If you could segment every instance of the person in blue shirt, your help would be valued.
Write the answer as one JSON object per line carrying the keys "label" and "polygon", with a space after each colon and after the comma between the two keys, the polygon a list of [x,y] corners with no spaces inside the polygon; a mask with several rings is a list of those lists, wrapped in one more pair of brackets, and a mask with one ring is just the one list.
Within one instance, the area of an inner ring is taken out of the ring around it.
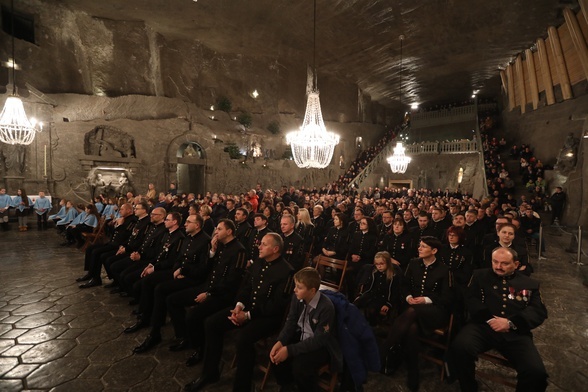
{"label": "person in blue shirt", "polygon": [[16,211],[16,215],[18,218],[19,227],[19,231],[27,231],[28,229],[27,223],[28,219],[28,215],[33,204],[31,200],[27,195],[26,190],[22,188],[17,190],[17,196],[13,200],[13,205]]}
{"label": "person in blue shirt", "polygon": [[47,224],[48,213],[52,207],[50,200],[45,197],[45,193],[43,191],[39,191],[39,197],[35,201],[33,205],[33,209],[37,215],[37,226],[38,230],[47,229]]}
{"label": "person in blue shirt", "polygon": [[66,210],[66,206],[67,200],[65,199],[61,199],[59,203],[60,208],[57,214],[53,214],[48,217],[48,221],[54,222],[58,223],[57,222],[65,217],[67,212]]}
{"label": "person in blue shirt", "polygon": [[56,227],[59,232],[63,232],[77,217],[79,214],[78,210],[74,206],[72,202],[63,200],[65,203],[65,210],[63,218],[56,222]]}
{"label": "person in blue shirt", "polygon": [[9,223],[8,225],[9,219],[8,214],[9,208],[13,206],[12,198],[6,194],[6,188],[0,188],[0,222],[4,231],[9,230]]}
{"label": "person in blue shirt", "polygon": [[84,241],[82,234],[84,232],[92,232],[98,225],[99,215],[94,204],[88,204],[85,209],[85,215],[80,214],[81,218],[74,225],[75,219],[68,227],[66,231],[66,241],[65,245],[70,245],[77,244],[79,248],[83,245]]}

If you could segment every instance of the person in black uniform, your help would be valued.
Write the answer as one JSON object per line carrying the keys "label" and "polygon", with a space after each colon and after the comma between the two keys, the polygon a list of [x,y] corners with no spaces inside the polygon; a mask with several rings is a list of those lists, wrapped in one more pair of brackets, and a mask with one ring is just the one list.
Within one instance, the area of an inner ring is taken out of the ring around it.
{"label": "person in black uniform", "polygon": [[247,242],[246,249],[247,259],[249,263],[252,262],[258,258],[258,249],[262,239],[266,234],[272,231],[267,227],[268,223],[268,218],[261,213],[256,213],[258,214],[254,214],[254,227],[251,231]]}
{"label": "person in black uniform", "polygon": [[436,258],[438,252],[442,246],[441,242],[435,237],[422,237],[419,248],[419,258],[411,260],[405,274],[405,295],[407,308],[397,317],[390,329],[387,337],[382,344],[380,349],[383,368],[385,368],[386,360],[392,347],[392,357],[397,357],[400,353],[399,343],[404,341],[406,350],[406,358],[408,362],[408,379],[407,384],[410,390],[414,391],[418,389],[419,379],[418,358],[420,349],[419,334],[430,335],[435,329],[445,327],[448,323],[453,294],[452,296],[450,273],[448,267]]}
{"label": "person in black uniform", "polygon": [[312,256],[314,256],[321,253],[321,250],[323,246],[323,241],[325,237],[326,233],[326,222],[323,213],[324,209],[319,203],[312,208],[313,214],[311,221],[314,226],[313,237],[313,241]]}
{"label": "person in black uniform", "polygon": [[429,216],[425,211],[422,211],[418,214],[417,219],[418,227],[414,228],[411,232],[412,236],[413,252],[412,250],[413,257],[418,257],[418,249],[420,242],[421,237],[426,236],[435,236],[435,231],[431,228],[430,223],[431,220]]}
{"label": "person in black uniform", "polygon": [[406,225],[405,220],[398,218],[393,221],[392,227],[392,231],[386,234],[383,239],[382,244],[378,246],[378,251],[386,251],[391,255],[393,264],[400,266],[403,271],[406,270],[408,264],[411,258],[412,248],[412,236],[406,229]]}
{"label": "person in black uniform", "polygon": [[444,244],[439,252],[439,258],[449,269],[452,275],[452,280],[454,292],[454,305],[455,325],[460,326],[465,322],[465,307],[464,302],[466,289],[471,277],[473,269],[473,262],[471,250],[464,246],[465,238],[465,233],[463,229],[455,226],[450,226],[445,234],[449,244]]}
{"label": "person in black uniform", "polygon": [[[167,306],[178,342],[169,347],[171,351],[180,351],[187,348],[195,348],[196,350],[186,362],[187,366],[193,366],[200,362],[203,356],[204,336],[204,322],[207,317],[231,305],[241,282],[246,263],[244,246],[234,237],[235,227],[232,221],[220,220],[211,244],[210,253],[206,251],[206,256],[211,258],[211,270],[203,283],[167,296]],[[186,314],[185,307],[195,305]]]}
{"label": "person in black uniform", "polygon": [[392,262],[392,258],[388,252],[384,251],[376,253],[373,266],[365,266],[369,273],[366,279],[360,279],[360,283],[359,294],[354,303],[357,307],[363,311],[366,318],[373,327],[383,321],[392,320],[399,312],[402,299],[402,286],[403,276],[400,267]]}
{"label": "person in black uniform", "polygon": [[374,255],[377,251],[377,228],[372,218],[368,217],[362,217],[359,223],[360,231],[356,232],[352,234],[349,247],[348,260],[349,261],[346,279],[348,284],[348,297],[352,300],[356,297],[357,276],[362,267],[373,262]]}
{"label": "person in black uniform", "polygon": [[108,288],[112,288],[111,293],[115,293],[119,292],[118,283],[114,278],[114,274],[111,269],[113,264],[128,257],[128,255],[140,249],[145,235],[150,226],[151,220],[149,214],[149,205],[145,202],[140,202],[135,205],[134,209],[137,220],[133,226],[130,236],[125,244],[120,245],[116,253],[103,261],[103,265],[108,275],[113,281],[103,287]]}
{"label": "person in black uniform", "polygon": [[293,215],[284,215],[281,219],[281,234],[284,244],[282,256],[285,258],[296,271],[300,270],[303,266],[304,258],[304,240],[299,234],[295,232],[295,220]]}
{"label": "person in black uniform", "polygon": [[116,219],[112,236],[110,241],[105,244],[96,244],[88,246],[85,252],[84,269],[88,274],[75,280],[78,282],[88,280],[90,281],[80,286],[89,287],[97,286],[102,284],[101,276],[102,262],[107,258],[115,254],[120,246],[128,240],[132,232],[136,219],[133,213],[133,208],[129,203],[125,203],[119,208],[120,218]]}
{"label": "person in black uniform", "polygon": [[433,236],[437,237],[441,241],[445,240],[444,236],[448,227],[451,225],[451,221],[445,220],[446,212],[443,208],[439,207],[434,207],[432,211],[432,219],[429,225],[433,232]]}
{"label": "person in black uniform", "polygon": [[348,249],[349,235],[346,226],[346,219],[344,213],[336,212],[333,219],[333,227],[330,228],[323,242],[322,254],[326,256],[342,260],[346,259]]}
{"label": "person in black uniform", "polygon": [[161,268],[141,281],[141,294],[139,312],[140,318],[135,325],[135,330],[139,329],[144,325],[151,325],[151,331],[143,343],[134,349],[135,353],[145,352],[158,344],[161,340],[161,328],[164,324],[167,311],[166,302],[168,296],[173,293],[196,286],[204,281],[208,267],[208,257],[210,238],[202,229],[204,223],[202,218],[197,215],[190,215],[185,222],[186,237],[182,241],[182,246],[172,268],[168,270]]}
{"label": "person in black uniform", "polygon": [[216,313],[208,318],[205,323],[205,333],[206,337],[204,359],[202,374],[199,378],[185,386],[184,391],[193,392],[202,390],[206,385],[218,381],[220,377],[219,368],[222,353],[224,336],[226,332],[237,329],[240,333],[236,345],[237,352],[236,361],[237,367],[232,391],[243,391],[250,392],[251,388],[253,370],[255,363],[255,342],[276,332],[280,327],[292,290],[292,280],[293,268],[282,256],[283,241],[277,233],[269,233],[264,236],[259,247],[259,258],[252,265],[243,287],[236,296],[237,302],[233,309],[227,308]]}
{"label": "person in black uniform", "polygon": [[244,247],[246,246],[252,229],[251,225],[247,222],[248,214],[245,208],[240,207],[235,210],[233,222],[235,223],[235,230],[234,235]]}
{"label": "person in black uniform", "polygon": [[161,207],[156,207],[151,213],[151,222],[147,229],[142,243],[139,249],[132,252],[127,257],[112,264],[111,269],[113,276],[111,276],[119,285],[121,293],[130,294],[132,287],[125,286],[125,278],[128,274],[132,274],[137,271],[141,271],[148,265],[150,260],[154,260],[157,256],[161,244],[161,240],[165,232],[167,231],[164,222],[166,215],[165,209]]}
{"label": "person in black uniform", "polygon": [[126,282],[133,290],[133,295],[140,305],[139,310],[139,319],[134,325],[125,329],[125,333],[132,333],[143,327],[148,325],[150,319],[153,306],[153,295],[156,285],[164,281],[173,279],[173,272],[172,268],[176,260],[180,256],[185,233],[180,229],[181,221],[181,214],[177,212],[173,212],[168,214],[165,220],[165,224],[167,232],[163,235],[159,252],[155,260],[149,262],[139,274],[128,274]]}
{"label": "person in black uniform", "polygon": [[466,392],[477,391],[477,383],[475,379],[475,362],[477,355],[490,349],[495,349],[507,358],[517,371],[517,392],[534,391],[545,391],[547,386],[547,374],[540,355],[533,342],[531,330],[542,324],[547,317],[547,310],[542,301],[538,283],[517,271],[518,264],[516,252],[511,248],[496,248],[492,254],[492,268],[475,270],[468,288],[467,305],[470,316],[470,322],[464,326],[451,345],[449,353],[450,374],[459,379],[461,390]]}
{"label": "person in black uniform", "polygon": [[487,266],[491,265],[491,252],[497,247],[512,247],[516,252],[519,258],[518,260],[519,264],[518,268],[519,272],[523,273],[529,276],[533,271],[531,264],[529,263],[529,259],[525,243],[520,241],[516,241],[516,227],[511,223],[502,223],[497,228],[497,233],[494,241],[488,242],[484,245],[484,265]]}
{"label": "person in black uniform", "polygon": [[393,214],[391,210],[387,210],[382,213],[381,219],[382,221],[380,225],[378,225],[378,240],[377,245],[379,250],[382,246],[383,248],[384,239],[387,234],[392,231],[392,224],[394,220]]}

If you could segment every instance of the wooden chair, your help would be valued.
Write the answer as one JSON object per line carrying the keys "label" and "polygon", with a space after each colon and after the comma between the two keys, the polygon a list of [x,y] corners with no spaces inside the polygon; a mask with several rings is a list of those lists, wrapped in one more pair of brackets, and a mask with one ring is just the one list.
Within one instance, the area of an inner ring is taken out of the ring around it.
{"label": "wooden chair", "polygon": [[97,226],[92,233],[86,232],[82,233],[83,238],[85,239],[85,243],[81,249],[81,251],[85,251],[88,246],[96,244],[98,241],[102,241],[104,237],[105,231],[106,218],[102,215]]}
{"label": "wooden chair", "polygon": [[338,374],[330,372],[330,365],[331,364],[327,363],[320,368],[318,372],[319,376],[318,386],[325,391],[329,392],[333,392],[337,386],[338,378]]}
{"label": "wooden chair", "polygon": [[434,330],[433,335],[429,337],[419,337],[419,339],[423,344],[442,351],[442,356],[436,356],[429,352],[421,351],[420,356],[424,359],[434,363],[441,367],[441,371],[440,378],[442,382],[445,379],[447,370],[446,369],[446,364],[444,360],[447,354],[452,336],[454,320],[454,315],[451,313],[447,327]]}
{"label": "wooden chair", "polygon": [[[315,268],[321,277],[321,289],[328,289],[334,291],[341,291],[344,283],[345,274],[347,269],[347,260],[341,260],[327,257],[327,256],[320,255],[315,258]],[[334,275],[334,279],[328,275]]]}
{"label": "wooden chair", "polygon": [[[505,375],[486,371],[488,369],[481,369],[477,367],[476,372],[477,376],[509,387],[516,388],[516,373],[509,376]],[[478,355],[478,359],[488,361],[503,368],[510,369],[514,369],[508,360],[498,353],[493,351],[487,351],[489,352],[482,353]]]}

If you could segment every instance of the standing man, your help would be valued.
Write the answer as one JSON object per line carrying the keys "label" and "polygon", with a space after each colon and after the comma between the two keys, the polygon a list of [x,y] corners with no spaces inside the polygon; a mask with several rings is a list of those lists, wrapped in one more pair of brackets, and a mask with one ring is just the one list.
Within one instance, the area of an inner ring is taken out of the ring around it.
{"label": "standing man", "polygon": [[462,391],[477,391],[477,383],[475,379],[475,361],[478,354],[493,348],[502,354],[517,370],[517,391],[545,391],[548,377],[540,355],[533,342],[531,330],[541,325],[547,317],[547,310],[542,301],[539,289],[539,283],[524,275],[517,272],[518,265],[516,252],[509,248],[497,248],[492,253],[492,268],[475,270],[469,285],[466,303],[470,316],[470,322],[464,326],[451,345],[449,353],[449,362],[452,372],[459,380]]}
{"label": "standing man", "polygon": [[566,200],[566,195],[563,191],[562,187],[556,187],[555,193],[550,197],[550,202],[552,209],[552,214],[551,225],[555,224],[554,223],[557,217],[558,223],[562,223],[561,222],[564,207]]}
{"label": "standing man", "polygon": [[37,224],[38,230],[45,229],[47,228],[47,222],[48,212],[52,209],[51,202],[45,197],[45,193],[43,191],[39,191],[39,197],[34,201],[33,208],[37,215]]}
{"label": "standing man", "polygon": [[237,296],[237,302],[233,309],[227,308],[209,317],[205,323],[205,334],[206,338],[203,369],[200,378],[186,385],[183,391],[192,392],[200,391],[207,385],[216,382],[220,379],[219,366],[221,358],[225,333],[232,330],[239,329],[240,333],[237,339],[236,372],[232,391],[250,392],[255,361],[255,342],[276,332],[280,327],[283,317],[292,289],[292,277],[293,269],[289,263],[281,256],[283,244],[281,237],[275,233],[269,233],[264,236],[259,247],[259,259],[254,262],[242,288]]}

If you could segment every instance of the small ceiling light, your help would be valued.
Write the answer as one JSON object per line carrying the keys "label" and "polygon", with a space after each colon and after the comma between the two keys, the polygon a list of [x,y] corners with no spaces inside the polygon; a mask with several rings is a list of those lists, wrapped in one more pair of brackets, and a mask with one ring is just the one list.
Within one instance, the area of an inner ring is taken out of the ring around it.
{"label": "small ceiling light", "polygon": [[568,157],[573,157],[574,155],[574,153],[570,151],[571,152],[566,153],[565,156]]}
{"label": "small ceiling light", "polygon": [[419,105],[419,104],[415,102],[416,103],[412,103],[411,105],[411,109],[414,110],[418,109]]}
{"label": "small ceiling light", "polygon": [[253,98],[257,98],[259,95],[258,91],[256,90],[254,90],[251,94],[251,95]]}
{"label": "small ceiling light", "polygon": [[215,109],[214,105],[211,105],[210,107],[210,111],[214,111]]}

